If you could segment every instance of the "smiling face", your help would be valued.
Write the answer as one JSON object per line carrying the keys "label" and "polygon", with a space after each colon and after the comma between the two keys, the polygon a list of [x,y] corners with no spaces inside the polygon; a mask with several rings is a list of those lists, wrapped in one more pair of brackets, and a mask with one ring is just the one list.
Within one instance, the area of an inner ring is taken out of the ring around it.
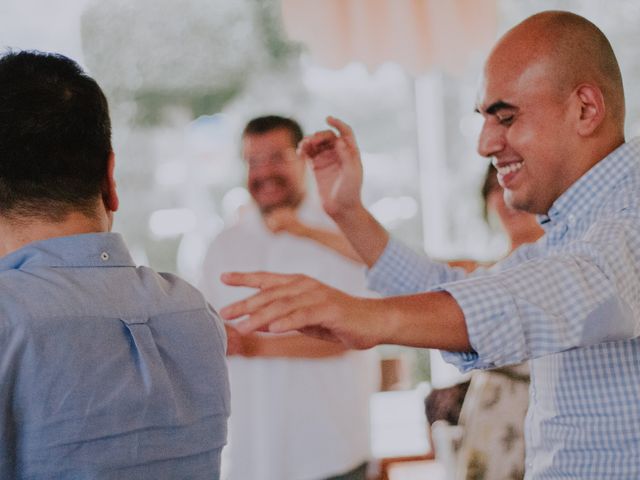
{"label": "smiling face", "polygon": [[554,74],[553,63],[541,59],[521,66],[504,59],[505,51],[498,51],[487,62],[478,108],[484,118],[484,125],[479,139],[478,150],[481,155],[491,158],[498,171],[498,180],[504,191],[505,200],[511,207],[534,213],[547,213],[553,203],[580,175],[574,162],[572,110],[568,105],[567,96],[551,79]]}
{"label": "smiling face", "polygon": [[530,17],[503,36],[491,53],[485,67],[477,107],[485,120],[478,144],[479,154],[491,158],[498,171],[498,178],[505,191],[505,199],[511,207],[545,215],[557,198],[595,164],[624,141],[624,98],[619,70],[612,50],[604,34],[584,18],[567,12],[543,12]]}
{"label": "smiling face", "polygon": [[281,207],[295,207],[299,205],[305,195],[305,163],[296,153],[291,133],[286,128],[279,128],[263,133],[246,134],[242,141],[242,153],[248,167],[248,189],[261,211],[266,213]]}

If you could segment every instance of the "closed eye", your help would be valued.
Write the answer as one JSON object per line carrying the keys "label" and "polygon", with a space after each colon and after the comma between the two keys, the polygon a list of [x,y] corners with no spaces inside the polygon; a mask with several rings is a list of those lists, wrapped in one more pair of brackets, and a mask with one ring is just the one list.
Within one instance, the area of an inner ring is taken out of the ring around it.
{"label": "closed eye", "polygon": [[517,107],[509,103],[502,100],[497,100],[484,109],[483,115],[488,116],[493,116],[500,125],[505,126],[510,126],[515,119],[515,116],[518,111]]}
{"label": "closed eye", "polygon": [[503,115],[498,114],[496,117],[498,121],[499,124],[505,126],[510,126],[513,122],[515,118],[515,114],[507,114]]}

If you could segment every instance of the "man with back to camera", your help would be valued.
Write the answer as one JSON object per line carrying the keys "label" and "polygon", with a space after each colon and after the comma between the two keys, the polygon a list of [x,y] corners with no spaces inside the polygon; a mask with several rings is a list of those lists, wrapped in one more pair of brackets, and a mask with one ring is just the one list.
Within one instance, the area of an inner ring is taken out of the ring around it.
{"label": "man with back to camera", "polygon": [[229,410],[229,396],[225,357],[226,339],[222,324],[197,290],[174,275],[156,273],[148,268],[135,266],[119,234],[109,233],[118,203],[107,101],[99,86],[73,61],[60,55],[35,52],[9,52],[0,58],[0,300],[0,479],[74,478],[79,479],[217,479]]}
{"label": "man with back to camera", "polygon": [[[229,359],[232,400],[228,454],[230,480],[318,480],[323,479],[364,480],[369,452],[368,398],[377,386],[377,365],[374,352],[349,351],[341,345],[300,335],[270,336],[252,334],[240,339],[241,345]],[[338,254],[340,242],[346,243],[311,192],[307,192],[305,161],[296,154],[295,148],[303,135],[298,123],[288,118],[272,115],[252,119],[246,126],[242,135],[242,154],[247,166],[247,185],[254,202],[240,218],[215,238],[205,260],[200,287],[212,305],[225,305],[239,298],[244,292],[226,286],[219,281],[219,274],[229,269],[272,269],[316,275],[333,286],[358,294],[365,294],[364,267]],[[272,221],[277,218],[278,226],[294,223],[305,228],[288,228],[286,232],[275,234],[269,229],[280,230]],[[297,217],[295,221],[282,219],[285,212],[287,217]],[[302,232],[312,238],[301,238]]]}
{"label": "man with back to camera", "polygon": [[369,280],[374,289],[400,298],[364,299],[351,297],[306,277],[260,273],[224,275],[227,283],[261,288],[256,296],[222,310],[223,317],[251,316],[237,327],[244,333],[261,327],[277,333],[295,329],[362,349],[382,342],[445,349],[445,357],[462,369],[498,367],[531,360],[530,406],[526,426],[526,479],[640,479],[640,441],[640,268],[640,140],[624,141],[624,97],[621,74],[612,49],[604,34],[588,20],[572,13],[551,11],[533,15],[506,33],[494,47],[486,63],[476,110],[485,118],[477,149],[484,156],[492,158],[508,205],[537,214],[546,235],[535,244],[523,246],[494,267],[469,276],[412,253],[391,238],[364,208],[359,195],[363,171],[351,128],[336,119],[328,120],[339,132],[322,131],[304,140],[300,149],[312,161],[324,205],[370,269]]}

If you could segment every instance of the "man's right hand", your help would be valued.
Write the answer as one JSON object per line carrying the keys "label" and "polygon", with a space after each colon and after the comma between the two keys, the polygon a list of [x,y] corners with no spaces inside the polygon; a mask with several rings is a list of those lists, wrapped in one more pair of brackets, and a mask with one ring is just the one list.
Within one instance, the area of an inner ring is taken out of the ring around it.
{"label": "man's right hand", "polygon": [[301,141],[298,147],[298,151],[301,156],[311,162],[318,187],[325,211],[332,217],[345,216],[362,206],[360,195],[363,175],[360,154],[351,128],[345,123],[335,117],[327,117],[327,123],[338,131],[338,136],[333,130],[324,130],[308,136]]}
{"label": "man's right hand", "polygon": [[229,286],[242,286],[259,289],[254,295],[223,308],[219,313],[225,320],[235,320],[245,317],[235,326],[241,335],[250,335],[257,331],[265,331],[273,333],[282,333],[296,331],[324,340],[341,343],[348,348],[363,349],[369,348],[383,342],[381,332],[390,325],[389,316],[374,299],[353,297],[304,275],[280,274],[265,272],[226,272],[220,279]]}

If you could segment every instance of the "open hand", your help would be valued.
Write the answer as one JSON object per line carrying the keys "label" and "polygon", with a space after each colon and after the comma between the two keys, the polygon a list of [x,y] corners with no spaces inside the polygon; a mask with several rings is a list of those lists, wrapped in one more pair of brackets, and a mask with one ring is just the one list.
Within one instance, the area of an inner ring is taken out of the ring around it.
{"label": "open hand", "polygon": [[304,275],[288,275],[263,272],[243,273],[224,273],[222,279],[224,283],[234,286],[243,286],[261,289],[258,293],[248,298],[223,308],[220,313],[227,320],[248,316],[249,317],[236,325],[240,333],[245,334],[258,330],[280,333],[290,331],[297,331],[326,340],[339,341],[349,348],[364,349],[380,343],[381,335],[375,328],[381,323],[368,321],[376,314],[375,300],[353,297]]}
{"label": "open hand", "polygon": [[325,211],[331,216],[338,215],[353,208],[361,205],[360,193],[363,175],[360,155],[352,129],[345,123],[335,117],[327,117],[327,123],[338,131],[338,135],[332,130],[324,130],[308,136],[301,141],[298,147],[298,153],[311,163]]}

